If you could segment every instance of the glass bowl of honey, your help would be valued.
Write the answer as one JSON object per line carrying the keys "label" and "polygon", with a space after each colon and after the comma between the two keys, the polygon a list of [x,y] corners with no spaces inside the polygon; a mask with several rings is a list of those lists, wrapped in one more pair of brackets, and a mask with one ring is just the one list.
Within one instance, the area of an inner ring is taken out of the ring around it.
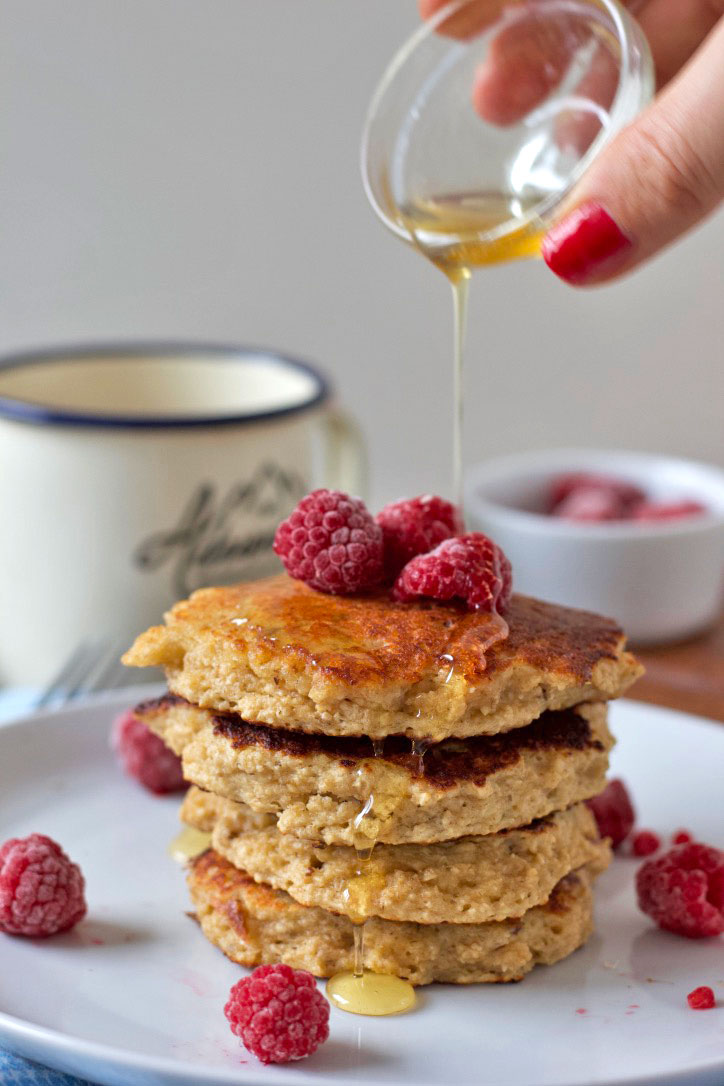
{"label": "glass bowl of honey", "polygon": [[421,26],[391,61],[371,101],[362,139],[362,170],[366,193],[379,217],[394,233],[417,248],[453,280],[468,277],[472,268],[539,254],[541,238],[572,189],[596,155],[649,102],[654,85],[652,60],[644,35],[632,16],[615,0],[460,0],[447,6]]}

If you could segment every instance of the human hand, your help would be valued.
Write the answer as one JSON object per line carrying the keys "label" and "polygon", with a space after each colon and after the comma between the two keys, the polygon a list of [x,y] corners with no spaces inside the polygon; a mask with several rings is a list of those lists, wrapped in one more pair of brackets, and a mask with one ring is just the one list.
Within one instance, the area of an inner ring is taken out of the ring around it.
{"label": "human hand", "polygon": [[[724,198],[724,0],[644,0],[635,13],[651,45],[659,92],[653,103],[606,147],[588,169],[543,242],[543,257],[550,268],[565,281],[578,286],[602,283],[626,274],[667,246],[711,213]],[[504,51],[491,49],[490,60],[478,75],[472,92],[474,104],[480,113],[493,123],[508,124],[518,119],[549,93],[566,68],[567,52],[552,40],[544,68],[540,56],[531,56],[521,40],[506,55],[506,64],[501,61]],[[447,0],[418,0],[421,15],[426,19],[443,7]],[[465,25],[451,24],[448,32],[465,36]],[[488,4],[500,9],[503,0],[487,0]]]}

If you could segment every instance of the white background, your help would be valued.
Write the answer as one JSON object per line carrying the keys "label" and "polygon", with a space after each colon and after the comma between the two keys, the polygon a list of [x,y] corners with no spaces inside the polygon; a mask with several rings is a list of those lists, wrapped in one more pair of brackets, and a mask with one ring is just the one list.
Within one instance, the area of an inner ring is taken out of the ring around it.
{"label": "white background", "polygon": [[[386,233],[366,205],[359,177],[358,146],[365,106],[390,54],[418,23],[414,0],[0,0],[0,349],[99,338],[156,336],[195,337],[276,346],[316,362],[334,378],[342,400],[355,411],[370,439],[374,501],[423,490],[449,491],[451,383],[450,290],[439,272]],[[672,452],[723,463],[724,217],[720,216],[625,284],[578,294],[560,284],[537,262],[482,271],[473,281],[467,375],[467,462],[501,451],[574,443]]]}

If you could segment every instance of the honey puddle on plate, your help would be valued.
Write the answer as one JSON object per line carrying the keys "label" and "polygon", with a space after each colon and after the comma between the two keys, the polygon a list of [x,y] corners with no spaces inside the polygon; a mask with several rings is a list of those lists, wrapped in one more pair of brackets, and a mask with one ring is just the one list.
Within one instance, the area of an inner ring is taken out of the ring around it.
{"label": "honey puddle on plate", "polygon": [[211,844],[211,834],[197,829],[188,825],[168,844],[168,852],[174,860],[180,863],[185,863],[210,848]]}
{"label": "honey puddle on plate", "polygon": [[[352,972],[342,972],[335,975],[327,982],[326,992],[331,1002],[338,1008],[353,1013],[371,1016],[383,1016],[401,1013],[414,1007],[416,1000],[415,990],[410,983],[395,976],[364,971],[359,976]],[[355,928],[355,939],[360,932],[360,928]]]}

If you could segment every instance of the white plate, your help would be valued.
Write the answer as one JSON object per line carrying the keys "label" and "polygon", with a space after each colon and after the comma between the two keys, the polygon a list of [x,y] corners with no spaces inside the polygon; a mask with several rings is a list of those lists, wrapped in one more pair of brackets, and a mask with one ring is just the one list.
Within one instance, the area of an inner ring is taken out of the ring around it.
{"label": "white plate", "polygon": [[[133,702],[134,692],[123,691],[74,707],[29,718],[0,730],[0,839],[40,831],[56,838],[85,871],[90,914],[72,933],[45,940],[0,937],[0,1043],[27,1057],[111,1086],[174,1084],[283,1084],[337,1086],[348,1083],[513,1086],[583,1086],[642,1083],[719,1086],[724,1082],[724,1008],[694,1013],[685,1004],[689,989],[711,983],[724,1001],[724,955],[720,941],[691,942],[656,930],[634,905],[634,860],[619,858],[597,886],[598,932],[586,947],[558,966],[536,970],[521,985],[460,987],[438,986],[422,990],[416,1012],[387,1020],[362,1018],[332,1010],[331,1038],[309,1061],[286,1068],[262,1068],[231,1035],[222,1011],[228,989],[243,972],[209,944],[184,912],[189,906],[182,872],[165,850],[177,830],[178,797],[155,798],[119,772],[106,745],[113,713]],[[689,716],[625,701],[611,708],[618,740],[613,769],[630,783],[643,824],[666,834],[684,824],[704,840],[721,845],[724,728]]]}

